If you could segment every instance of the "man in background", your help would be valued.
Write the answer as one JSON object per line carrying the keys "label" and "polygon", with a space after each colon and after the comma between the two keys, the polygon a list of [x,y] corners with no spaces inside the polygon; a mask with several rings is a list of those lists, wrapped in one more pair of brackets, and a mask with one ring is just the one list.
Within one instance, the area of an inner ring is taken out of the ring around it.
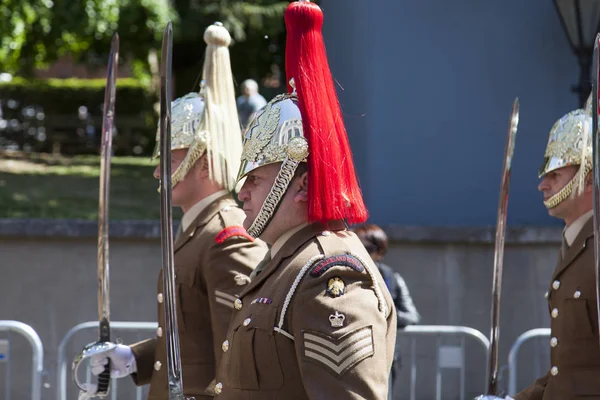
{"label": "man in background", "polygon": [[247,79],[241,83],[240,87],[242,95],[237,98],[237,110],[242,128],[246,127],[251,118],[254,113],[264,107],[267,103],[266,99],[258,93],[258,86],[257,82],[251,79]]}

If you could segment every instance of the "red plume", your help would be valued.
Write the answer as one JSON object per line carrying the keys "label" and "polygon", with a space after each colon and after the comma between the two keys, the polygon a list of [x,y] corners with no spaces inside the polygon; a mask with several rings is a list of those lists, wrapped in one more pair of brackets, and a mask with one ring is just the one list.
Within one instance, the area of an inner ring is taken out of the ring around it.
{"label": "red plume", "polygon": [[351,224],[367,221],[368,215],[357,180],[351,151],[326,53],[322,32],[323,14],[320,8],[315,4],[303,1],[290,3],[284,14],[287,32],[286,53],[286,73],[288,80],[294,78],[299,107],[302,117],[304,135],[309,144],[308,169],[309,201],[308,214],[310,221],[326,221],[346,219]]}

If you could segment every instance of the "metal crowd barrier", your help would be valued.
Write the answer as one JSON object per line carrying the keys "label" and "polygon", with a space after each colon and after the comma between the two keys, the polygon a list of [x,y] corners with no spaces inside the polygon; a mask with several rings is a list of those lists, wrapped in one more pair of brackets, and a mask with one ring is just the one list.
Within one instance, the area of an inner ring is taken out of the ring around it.
{"label": "metal crowd barrier", "polygon": [[[485,359],[487,359],[487,354],[490,344],[488,338],[483,335],[480,331],[469,327],[459,326],[437,326],[417,325],[415,326],[410,326],[398,332],[398,338],[410,337],[410,400],[416,400],[417,376],[416,347],[417,338],[425,336],[433,336],[437,338],[436,371],[435,369],[436,381],[436,400],[442,400],[442,369],[460,369],[460,398],[465,399],[465,339],[468,337],[475,340],[475,342],[482,346],[485,353]],[[443,336],[460,336],[460,346],[455,346],[443,345],[441,340]],[[481,384],[482,390],[486,390],[486,381],[487,377],[485,374]]]}
{"label": "metal crowd barrier", "polygon": [[[408,327],[398,333],[398,339],[406,338],[410,339],[410,400],[416,400],[417,378],[416,343],[418,338],[426,336],[437,337],[436,372],[436,400],[442,400],[442,369],[460,369],[460,398],[465,398],[465,339],[469,338],[482,347],[486,355],[490,345],[488,338],[476,329],[460,326],[436,326],[418,325]],[[70,367],[71,359],[67,359],[67,347],[73,336],[82,331],[92,331],[95,336],[98,325],[98,321],[91,321],[77,325],[67,332],[61,341],[58,350],[57,391],[57,400],[66,400],[69,386],[73,391],[73,386],[67,383],[72,381]],[[154,322],[111,322],[112,337],[116,337],[113,330],[130,331],[138,333],[147,332],[149,337],[153,335],[158,325]],[[442,337],[460,337],[460,346],[451,346],[442,344]],[[110,393],[111,399],[116,400],[118,380],[112,380]],[[142,400],[142,388],[136,388],[136,400]],[[486,381],[482,379],[482,390],[486,389]],[[91,335],[91,342],[96,337]],[[88,368],[87,374],[89,379],[90,373]]]}
{"label": "metal crowd barrier", "polygon": [[[90,330],[94,330],[93,334],[87,335],[91,338],[88,342],[94,341],[94,334],[97,341],[98,320],[82,323],[70,329],[60,342],[58,350],[57,375],[57,400],[67,400],[68,387],[74,388],[74,384],[70,385],[66,382],[72,382],[71,371],[70,366],[73,359],[67,359],[67,346],[74,335],[82,331]],[[140,333],[147,332],[148,337],[154,337],[158,324],[155,322],[110,322],[111,332],[111,337],[116,338],[114,330]],[[117,400],[118,379],[112,379],[110,386],[110,399]],[[141,400],[143,393],[142,387],[135,388],[136,396],[136,400]],[[91,374],[88,367],[87,374],[88,380]]]}
{"label": "metal crowd barrier", "polygon": [[550,338],[550,328],[538,328],[527,331],[520,335],[511,347],[509,354],[508,366],[509,372],[509,395],[513,395],[517,393],[517,379],[518,375],[517,370],[517,359],[520,348],[527,341],[537,338]]}
{"label": "metal crowd barrier", "polygon": [[[32,327],[21,322],[8,320],[0,320],[0,332],[13,332],[19,334],[27,340],[31,346],[32,350],[32,363],[31,396],[31,400],[41,400],[43,364],[43,345],[38,335]],[[7,374],[5,388],[5,398],[10,399],[10,364],[11,360],[10,351],[10,342],[7,340],[3,347],[6,347],[4,354],[0,352],[0,360],[5,360],[9,365],[7,369]]]}

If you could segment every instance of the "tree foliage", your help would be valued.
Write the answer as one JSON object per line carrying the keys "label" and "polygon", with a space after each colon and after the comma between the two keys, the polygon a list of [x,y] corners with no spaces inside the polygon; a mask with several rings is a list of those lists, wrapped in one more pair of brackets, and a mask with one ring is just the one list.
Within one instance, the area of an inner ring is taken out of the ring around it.
{"label": "tree foliage", "polygon": [[85,0],[1,0],[0,5],[0,71],[23,76],[32,76],[35,69],[45,67],[64,55],[69,55],[79,62],[94,66],[104,66],[113,34],[118,31],[120,38],[120,59],[130,61],[135,77],[147,76],[151,70],[156,75],[157,65],[149,65],[156,57],[160,44],[163,29],[169,19],[173,21],[174,35],[173,68],[177,83],[176,94],[196,89],[204,51],[203,33],[206,27],[216,21],[221,21],[234,37],[231,49],[234,76],[238,82],[250,77],[277,91],[281,90],[277,82],[283,82],[285,36],[283,13],[290,1],[270,0]]}
{"label": "tree foliage", "polygon": [[113,34],[118,31],[120,38],[120,53],[132,61],[146,61],[149,50],[156,47],[156,42],[160,40],[163,27],[169,19],[176,19],[176,14],[169,5],[168,0],[3,0],[0,4],[0,64],[2,71],[28,76],[37,68],[45,67],[61,56],[68,54],[78,61],[93,65],[104,64]]}

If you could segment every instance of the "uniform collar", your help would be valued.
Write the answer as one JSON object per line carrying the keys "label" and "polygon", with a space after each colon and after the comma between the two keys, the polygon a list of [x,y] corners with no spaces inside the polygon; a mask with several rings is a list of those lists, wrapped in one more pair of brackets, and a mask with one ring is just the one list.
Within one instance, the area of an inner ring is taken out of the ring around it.
{"label": "uniform collar", "polygon": [[279,251],[290,238],[296,233],[308,225],[308,222],[305,222],[292,228],[287,231],[278,238],[272,246],[270,250],[270,254],[272,259],[274,258]]}
{"label": "uniform collar", "polygon": [[187,230],[192,223],[209,204],[228,193],[227,190],[220,190],[208,196],[201,200],[193,206],[183,215],[181,223],[182,229],[183,232]]}
{"label": "uniform collar", "polygon": [[593,215],[593,210],[591,210],[581,216],[577,219],[570,225],[563,230],[563,235],[566,242],[569,247],[572,245],[584,226],[589,220]]}
{"label": "uniform collar", "polygon": [[288,257],[292,256],[300,248],[310,240],[319,234],[326,230],[337,231],[344,230],[345,226],[343,222],[339,221],[330,221],[326,224],[319,222],[302,224],[293,229],[287,240],[283,240],[282,244],[275,254],[268,263],[260,274],[253,278],[249,284],[243,289],[239,295],[240,298],[266,280],[277,268],[282,261]]}

